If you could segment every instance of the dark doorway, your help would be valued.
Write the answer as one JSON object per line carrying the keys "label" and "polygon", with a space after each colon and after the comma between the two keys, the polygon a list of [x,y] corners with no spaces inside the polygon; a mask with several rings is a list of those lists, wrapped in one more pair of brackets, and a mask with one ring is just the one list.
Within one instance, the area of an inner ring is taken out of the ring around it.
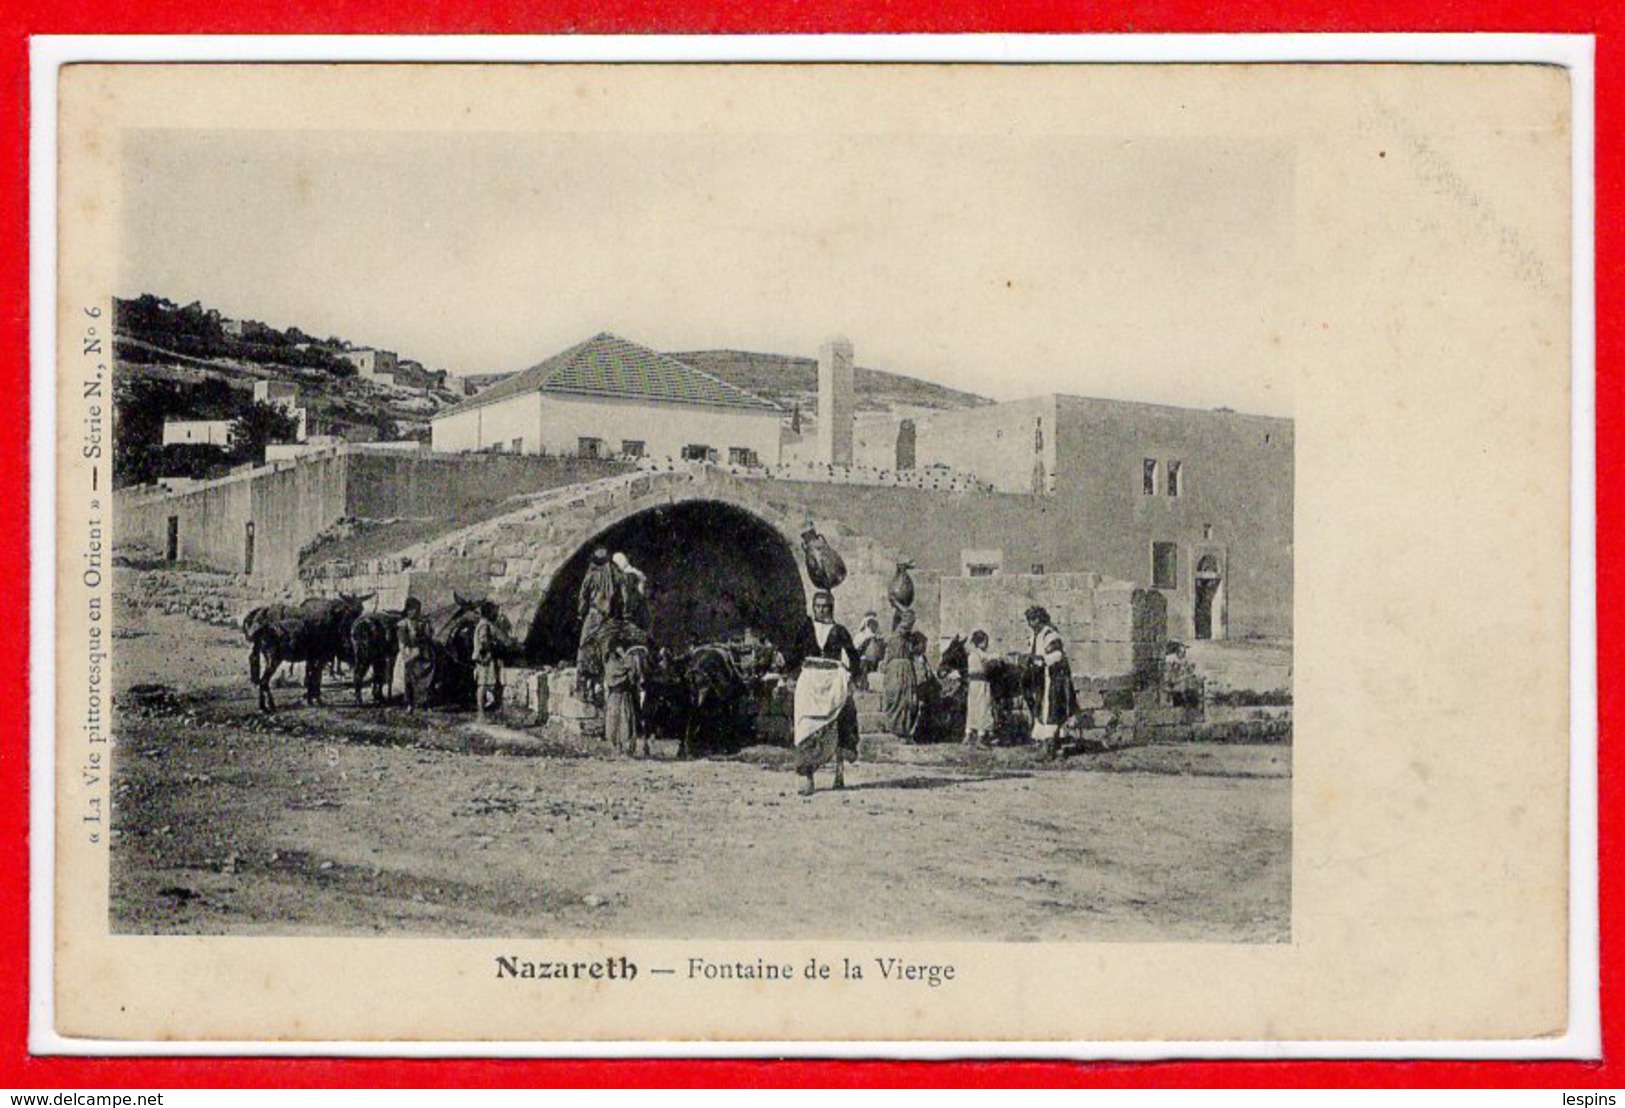
{"label": "dark doorway", "polygon": [[526,656],[536,664],[555,664],[575,659],[580,630],[576,599],[594,547],[622,553],[648,577],[652,637],[656,645],[680,650],[694,644],[731,639],[752,628],[782,649],[788,647],[808,604],[796,557],[789,543],[772,527],[745,510],[721,502],[695,501],[648,509],[614,525],[581,547],[555,575],[526,638]]}
{"label": "dark doorway", "polygon": [[179,537],[178,516],[168,516],[167,521],[166,560],[172,562],[178,560],[178,541]]}
{"label": "dark doorway", "polygon": [[1221,576],[1216,558],[1209,554],[1203,556],[1198,563],[1195,574],[1194,636],[1198,640],[1210,640],[1214,638],[1214,611],[1221,584]]}
{"label": "dark doorway", "polygon": [[254,567],[255,541],[255,524],[251,521],[245,523],[245,538],[244,575],[252,575]]}
{"label": "dark doorway", "polygon": [[906,419],[899,424],[896,446],[895,468],[900,472],[914,469],[917,463],[917,435],[914,420]]}

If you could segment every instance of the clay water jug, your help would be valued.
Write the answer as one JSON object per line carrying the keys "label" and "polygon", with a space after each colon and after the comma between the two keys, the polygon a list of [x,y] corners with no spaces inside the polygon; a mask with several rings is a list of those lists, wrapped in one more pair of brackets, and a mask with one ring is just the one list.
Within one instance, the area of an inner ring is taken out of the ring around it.
{"label": "clay water jug", "polygon": [[915,596],[915,586],[908,572],[914,563],[905,561],[897,563],[897,568],[888,588],[888,597],[897,608],[906,609],[912,606]]}
{"label": "clay water jug", "polygon": [[842,558],[816,529],[809,527],[802,534],[803,551],[809,577],[818,589],[833,590],[846,579],[847,570]]}

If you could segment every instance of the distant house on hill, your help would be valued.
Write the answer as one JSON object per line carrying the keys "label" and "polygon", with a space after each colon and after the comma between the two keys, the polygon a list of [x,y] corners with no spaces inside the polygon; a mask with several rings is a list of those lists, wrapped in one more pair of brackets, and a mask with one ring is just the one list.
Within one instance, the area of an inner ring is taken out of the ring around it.
{"label": "distant house on hill", "polygon": [[421,363],[410,359],[399,359],[393,380],[395,384],[422,389],[428,389],[442,386],[446,377],[446,370],[430,370]]}
{"label": "distant house on hill", "polygon": [[514,374],[506,372],[477,374],[459,374],[448,371],[444,383],[446,388],[458,396],[473,397]]}
{"label": "distant house on hill", "polygon": [[167,420],[163,426],[162,445],[207,445],[223,447],[229,446],[232,420]]}
{"label": "distant house on hill", "polygon": [[254,399],[260,403],[268,403],[290,408],[297,406],[299,398],[299,386],[292,382],[273,380],[256,381],[254,387]]}
{"label": "distant house on hill", "polygon": [[221,317],[219,321],[222,332],[227,336],[247,341],[262,341],[272,337],[275,333],[271,327],[260,321]]}
{"label": "distant house on hill", "polygon": [[601,333],[503,381],[432,418],[433,448],[438,451],[485,451],[594,457],[639,456],[706,459],[743,464],[775,464],[779,461],[783,412],[778,405],[669,356],[608,333]]}
{"label": "distant house on hill", "polygon": [[254,396],[256,402],[274,405],[282,409],[295,419],[295,441],[302,443],[313,436],[319,436],[331,430],[331,421],[315,416],[302,402],[298,385],[292,382],[272,380],[255,381]]}
{"label": "distant house on hill", "polygon": [[338,356],[355,367],[358,375],[363,379],[388,384],[394,384],[398,369],[398,358],[394,352],[368,348],[340,352]]}

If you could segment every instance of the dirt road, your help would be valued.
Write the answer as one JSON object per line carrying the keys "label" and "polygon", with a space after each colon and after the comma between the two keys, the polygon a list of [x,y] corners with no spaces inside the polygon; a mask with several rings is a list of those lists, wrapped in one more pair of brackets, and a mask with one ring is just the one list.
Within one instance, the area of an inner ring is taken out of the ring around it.
{"label": "dirt road", "polygon": [[[1004,769],[865,763],[848,771],[848,790],[801,798],[783,761],[673,761],[620,761],[546,742],[504,743],[501,730],[480,731],[463,715],[347,707],[291,708],[267,720],[254,711],[239,633],[159,611],[121,611],[115,679],[120,702],[114,772],[113,923],[119,932],[220,934],[611,935],[633,937],[894,937],[1005,940],[1287,940],[1290,914],[1290,749],[1282,747],[1169,752],[1144,764],[1178,772],[1091,772],[1080,758],[1059,769]],[[156,684],[185,692],[134,695],[132,687]]]}

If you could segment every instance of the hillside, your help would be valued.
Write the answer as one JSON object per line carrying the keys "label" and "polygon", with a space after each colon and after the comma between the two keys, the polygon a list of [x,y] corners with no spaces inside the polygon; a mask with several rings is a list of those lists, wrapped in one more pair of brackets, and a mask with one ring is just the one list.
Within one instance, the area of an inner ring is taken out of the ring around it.
{"label": "hillside", "polygon": [[234,465],[262,460],[262,451],[251,446],[163,445],[163,427],[167,420],[241,420],[255,413],[254,388],[257,382],[276,381],[295,385],[311,426],[327,433],[360,440],[428,439],[430,417],[461,399],[438,385],[410,387],[363,379],[342,355],[356,347],[342,338],[316,339],[293,327],[283,332],[254,321],[232,321],[196,303],[184,307],[148,294],[134,300],[114,300],[115,485],[124,486],[172,476],[207,477],[221,474]]}
{"label": "hillside", "polygon": [[[812,358],[731,350],[673,352],[671,356],[723,380],[781,404],[787,411],[798,405],[805,417],[817,415],[817,360]],[[989,399],[915,378],[859,366],[854,373],[858,410],[883,411],[898,407],[953,409],[975,407],[991,403]]]}

